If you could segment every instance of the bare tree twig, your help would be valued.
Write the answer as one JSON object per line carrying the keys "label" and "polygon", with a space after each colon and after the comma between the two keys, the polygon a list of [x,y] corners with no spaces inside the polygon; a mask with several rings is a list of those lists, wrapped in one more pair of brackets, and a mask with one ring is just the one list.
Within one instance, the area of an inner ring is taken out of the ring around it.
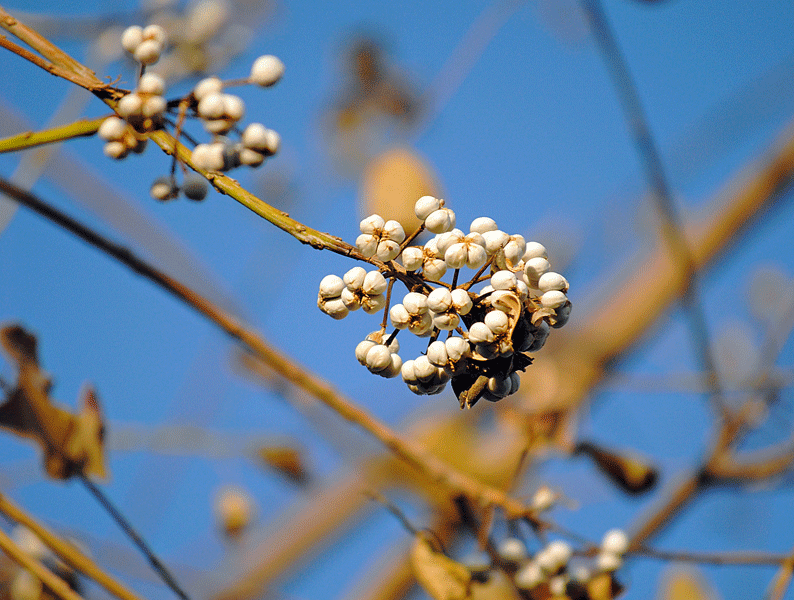
{"label": "bare tree twig", "polygon": [[782,600],[790,585],[794,571],[794,554],[791,554],[781,566],[771,584],[765,596],[765,600]]}
{"label": "bare tree twig", "polygon": [[14,152],[48,144],[57,143],[80,137],[91,136],[95,134],[106,117],[80,120],[65,125],[34,132],[30,131],[0,139],[0,153]]}

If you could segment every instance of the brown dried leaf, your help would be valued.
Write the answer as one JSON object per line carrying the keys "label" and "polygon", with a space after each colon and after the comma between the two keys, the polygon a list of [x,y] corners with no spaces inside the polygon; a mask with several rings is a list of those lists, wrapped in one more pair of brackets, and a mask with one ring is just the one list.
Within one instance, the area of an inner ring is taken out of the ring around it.
{"label": "brown dried leaf", "polygon": [[84,394],[82,410],[77,416],[53,404],[49,394],[51,382],[39,365],[36,338],[18,325],[9,325],[0,330],[0,343],[8,355],[18,365],[18,379],[16,387],[9,393],[4,404],[0,405],[0,425],[38,443],[43,448],[45,469],[49,476],[59,479],[66,479],[79,472],[104,478],[106,474],[104,462],[104,426],[95,394],[89,387]]}
{"label": "brown dried leaf", "polygon": [[410,553],[410,561],[416,579],[429,595],[435,600],[463,600],[471,597],[471,573],[466,567],[434,549],[431,543],[429,535],[425,532],[419,532],[416,537]]}
{"label": "brown dried leaf", "polygon": [[586,454],[591,457],[599,468],[617,485],[626,492],[633,494],[643,493],[651,489],[655,484],[658,478],[658,473],[655,467],[630,451],[621,453],[604,448],[585,441],[578,444],[573,452]]}
{"label": "brown dried leaf", "polygon": [[262,447],[258,449],[257,453],[260,459],[268,466],[280,472],[294,482],[300,484],[306,483],[308,479],[308,473],[304,465],[300,451],[292,447],[286,446],[272,446],[268,447]]}

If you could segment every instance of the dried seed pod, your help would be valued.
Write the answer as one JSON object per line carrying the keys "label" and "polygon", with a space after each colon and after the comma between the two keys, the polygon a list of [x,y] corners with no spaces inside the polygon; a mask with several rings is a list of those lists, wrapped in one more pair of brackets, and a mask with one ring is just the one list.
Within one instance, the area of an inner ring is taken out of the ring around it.
{"label": "dried seed pod", "polygon": [[401,256],[401,261],[406,270],[413,271],[420,269],[423,265],[424,255],[422,248],[416,247],[409,247],[404,249]]}

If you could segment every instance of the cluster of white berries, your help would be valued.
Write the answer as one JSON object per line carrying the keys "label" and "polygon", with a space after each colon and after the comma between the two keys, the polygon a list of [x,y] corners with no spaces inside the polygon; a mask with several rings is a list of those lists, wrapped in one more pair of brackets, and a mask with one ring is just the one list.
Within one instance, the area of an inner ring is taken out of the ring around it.
{"label": "cluster of white berries", "polygon": [[[356,245],[362,256],[386,264],[366,275],[373,282],[377,279],[374,296],[361,287],[366,273],[360,267],[349,272],[342,278],[331,274],[322,280],[318,297],[318,308],[338,320],[360,307],[369,313],[385,310],[395,330],[384,343],[388,345],[400,330],[407,329],[417,337],[430,337],[426,352],[414,359],[401,362],[400,374],[410,390],[418,394],[439,394],[450,381],[463,407],[473,405],[481,396],[494,402],[516,392],[520,383],[518,373],[533,361],[526,353],[541,350],[552,328],[563,326],[569,319],[571,304],[567,297],[568,283],[562,275],[551,271],[546,248],[537,242],[526,242],[521,235],[511,235],[499,229],[493,219],[482,217],[473,220],[468,233],[455,228],[456,216],[440,199],[426,195],[416,202],[415,213],[423,222],[422,228],[437,234],[422,246],[409,246],[416,234],[407,239],[401,223],[374,214],[361,221]],[[389,285],[387,279],[400,279],[409,290],[401,302],[389,307],[382,295]],[[458,285],[459,271],[464,268],[478,271],[466,284]],[[452,284],[442,283],[441,279],[448,270],[455,271]],[[358,359],[375,373],[362,350],[357,348]],[[469,290],[475,285],[487,281],[487,285],[475,293]],[[386,364],[386,352],[381,350],[378,365]],[[399,256],[404,270],[392,263]],[[447,332],[446,340],[437,339],[442,332]],[[490,265],[490,274],[482,275]],[[398,361],[390,358],[392,367]]]}
{"label": "cluster of white berries", "polygon": [[[192,152],[192,163],[199,169],[210,171],[225,171],[244,165],[256,167],[279,150],[280,138],[276,132],[258,123],[251,123],[242,132],[239,143],[233,142],[226,136],[235,129],[245,113],[244,101],[238,96],[223,92],[227,85],[250,84],[266,87],[274,85],[283,75],[284,65],[277,57],[270,55],[261,56],[254,61],[249,77],[242,81],[225,82],[216,77],[209,77],[200,81],[189,95],[169,102],[164,98],[165,82],[159,75],[142,72],[145,67],[158,61],[167,43],[165,30],[156,24],[144,27],[130,26],[122,33],[122,45],[141,65],[141,73],[135,90],[121,97],[116,108],[117,115],[109,116],[100,127],[98,133],[106,142],[104,151],[107,156],[117,159],[125,158],[130,152],[140,153],[144,150],[149,133],[167,126],[166,116],[169,109],[182,111],[180,115],[198,118],[214,139],[209,143],[197,143]],[[174,199],[181,193],[191,200],[202,200],[207,194],[208,186],[202,177],[186,175],[181,185],[177,183],[173,168],[171,176],[157,178],[150,189],[151,196],[162,201]],[[181,123],[177,130],[181,133]]]}
{"label": "cluster of white berries", "polygon": [[121,40],[123,48],[138,62],[143,65],[150,65],[156,63],[160,58],[167,44],[167,36],[165,31],[160,25],[152,24],[143,28],[137,25],[131,26],[124,30]]}
{"label": "cluster of white berries", "polygon": [[[496,550],[502,563],[501,568],[512,575],[513,582],[518,590],[537,593],[538,597],[588,597],[572,593],[574,589],[583,590],[593,578],[601,574],[611,575],[622,566],[623,558],[628,549],[628,538],[622,530],[612,529],[605,535],[594,559],[583,556],[575,556],[573,548],[564,540],[555,540],[551,541],[532,555],[528,551],[526,544],[520,539],[510,536],[499,543]],[[493,568],[490,561],[478,556],[466,561],[473,570],[486,573]]]}

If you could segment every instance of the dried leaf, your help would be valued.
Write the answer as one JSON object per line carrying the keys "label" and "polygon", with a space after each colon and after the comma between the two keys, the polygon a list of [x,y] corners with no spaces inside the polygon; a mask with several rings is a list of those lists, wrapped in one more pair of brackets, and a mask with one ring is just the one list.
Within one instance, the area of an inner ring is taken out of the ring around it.
{"label": "dried leaf", "polygon": [[378,214],[385,218],[399,221],[408,236],[421,225],[414,212],[414,205],[417,199],[425,195],[439,196],[437,179],[431,167],[419,155],[409,148],[394,148],[379,155],[370,162],[363,173],[360,191],[361,210],[367,215]]}
{"label": "dried leaf", "polygon": [[84,393],[81,413],[75,415],[53,404],[49,396],[51,381],[39,365],[36,338],[18,325],[10,325],[0,330],[0,343],[7,354],[18,365],[18,378],[16,387],[9,393],[4,404],[0,405],[0,425],[38,443],[43,448],[45,469],[49,476],[59,479],[66,479],[79,472],[103,478],[106,474],[104,459],[104,427],[97,400],[93,391],[88,387]]}
{"label": "dried leaf", "polygon": [[617,485],[626,492],[633,494],[641,494],[651,489],[655,484],[658,478],[658,473],[655,467],[647,463],[637,455],[628,452],[622,453],[615,452],[585,441],[578,444],[573,452],[586,454],[592,458],[600,469]]}
{"label": "dried leaf", "polygon": [[268,466],[280,472],[294,482],[300,484],[306,483],[308,479],[308,473],[304,465],[300,451],[294,448],[287,446],[274,446],[270,447],[262,447],[258,449],[257,453],[260,459]]}
{"label": "dried leaf", "polygon": [[419,532],[416,537],[410,553],[410,561],[416,579],[429,595],[435,600],[461,600],[470,598],[471,588],[471,573],[466,567],[434,549],[429,536],[426,532]]}

